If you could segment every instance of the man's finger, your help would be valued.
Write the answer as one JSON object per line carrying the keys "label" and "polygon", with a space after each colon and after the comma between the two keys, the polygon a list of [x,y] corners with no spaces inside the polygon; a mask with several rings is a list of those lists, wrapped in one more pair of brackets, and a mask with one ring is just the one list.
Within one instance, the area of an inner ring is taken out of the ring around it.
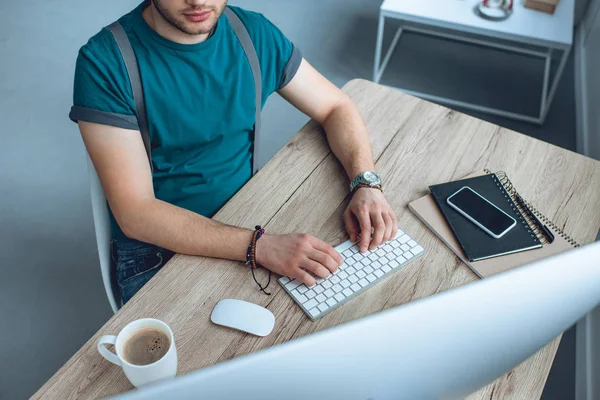
{"label": "man's finger", "polygon": [[340,263],[334,259],[329,254],[315,249],[315,250],[308,254],[307,255],[310,260],[314,261],[323,266],[327,270],[327,274],[331,272],[335,272],[339,267]]}
{"label": "man's finger", "polygon": [[350,209],[351,208],[347,208],[343,215],[346,230],[349,235],[352,242],[356,242],[358,239],[358,228],[356,222]]}
{"label": "man's finger", "polygon": [[299,268],[295,268],[294,273],[293,271],[292,277],[297,279],[302,282],[307,286],[312,286],[316,284],[316,280],[315,279],[312,275],[305,271],[301,268],[297,267]]}
{"label": "man's finger", "polygon": [[392,218],[393,224],[392,233],[392,237],[393,239],[396,235],[398,231],[398,223],[397,218],[394,212],[392,211],[390,211],[390,217]]}
{"label": "man's finger", "polygon": [[314,249],[318,250],[329,255],[337,263],[336,268],[337,270],[337,266],[341,265],[343,260],[341,256],[333,247],[326,243],[316,238],[315,238],[313,243],[312,244]]}
{"label": "man's finger", "polygon": [[373,237],[370,244],[370,249],[373,249],[381,244],[384,236],[385,230],[385,223],[381,213],[375,212],[371,214],[371,220],[374,228]]}
{"label": "man's finger", "polygon": [[[318,261],[312,259],[308,259],[303,262],[301,266],[306,270],[310,272],[314,275],[318,277],[323,279],[328,278],[331,274],[330,270]],[[333,260],[330,261],[333,262]],[[325,253],[320,253],[323,254]]]}
{"label": "man's finger", "polygon": [[371,220],[367,212],[360,212],[356,215],[360,225],[361,235],[359,247],[361,252],[365,252],[368,248],[371,241],[371,235],[372,231]]}
{"label": "man's finger", "polygon": [[385,212],[382,214],[385,224],[385,231],[383,239],[383,242],[386,242],[390,240],[392,236],[393,225],[393,221],[389,213]]}

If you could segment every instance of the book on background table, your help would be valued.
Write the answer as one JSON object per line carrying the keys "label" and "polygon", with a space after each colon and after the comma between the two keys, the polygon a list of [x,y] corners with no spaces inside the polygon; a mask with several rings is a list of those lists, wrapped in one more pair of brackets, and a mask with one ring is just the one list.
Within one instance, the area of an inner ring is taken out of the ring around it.
{"label": "book on background table", "polygon": [[[477,275],[481,278],[488,277],[511,269],[579,246],[576,242],[527,202],[523,203],[527,210],[525,210],[514,202],[514,198],[518,193],[504,172],[499,172],[495,174],[488,174],[483,176],[493,175],[511,200],[524,221],[540,243],[541,247],[531,250],[513,253],[491,258],[487,258],[472,262],[467,256],[450,226],[445,218],[432,194],[427,195],[410,203],[408,206],[411,211]],[[533,214],[553,232],[555,239],[551,244],[528,216]],[[485,232],[481,231],[482,234],[487,235]],[[479,228],[472,224],[474,228]]]}

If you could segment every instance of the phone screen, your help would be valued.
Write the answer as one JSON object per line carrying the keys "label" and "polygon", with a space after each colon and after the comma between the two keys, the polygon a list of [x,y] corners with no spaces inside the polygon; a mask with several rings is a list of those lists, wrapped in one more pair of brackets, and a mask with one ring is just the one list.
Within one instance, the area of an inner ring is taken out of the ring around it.
{"label": "phone screen", "polygon": [[453,204],[494,234],[499,236],[514,224],[514,220],[510,217],[480,196],[470,188],[465,187],[447,199]]}

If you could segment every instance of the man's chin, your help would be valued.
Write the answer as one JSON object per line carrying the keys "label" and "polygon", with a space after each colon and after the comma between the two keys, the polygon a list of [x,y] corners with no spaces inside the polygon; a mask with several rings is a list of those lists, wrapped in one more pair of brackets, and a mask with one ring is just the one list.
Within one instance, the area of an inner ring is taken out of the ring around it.
{"label": "man's chin", "polygon": [[204,21],[200,23],[191,23],[187,21],[183,24],[183,30],[186,34],[191,35],[196,35],[207,34],[211,32],[216,24],[216,21]]}

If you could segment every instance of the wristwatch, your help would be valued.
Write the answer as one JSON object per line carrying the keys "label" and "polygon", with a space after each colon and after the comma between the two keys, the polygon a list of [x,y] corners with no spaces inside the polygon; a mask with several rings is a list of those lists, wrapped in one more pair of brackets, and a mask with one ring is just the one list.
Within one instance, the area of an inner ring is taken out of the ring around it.
{"label": "wristwatch", "polygon": [[373,171],[365,171],[357,176],[351,181],[350,186],[350,191],[354,192],[357,188],[362,187],[381,188],[382,181],[380,175]]}

